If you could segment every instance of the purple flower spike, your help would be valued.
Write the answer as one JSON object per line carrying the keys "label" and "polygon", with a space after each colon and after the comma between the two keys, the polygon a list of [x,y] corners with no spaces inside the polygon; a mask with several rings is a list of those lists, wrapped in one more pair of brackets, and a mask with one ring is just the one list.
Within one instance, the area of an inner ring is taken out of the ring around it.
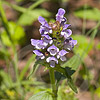
{"label": "purple flower spike", "polygon": [[37,56],[38,59],[44,59],[45,57],[41,52],[40,50],[33,50],[33,51]]}
{"label": "purple flower spike", "polygon": [[52,44],[53,42],[52,38],[48,35],[45,34],[41,36],[44,37],[43,41],[47,43]]}
{"label": "purple flower spike", "polygon": [[51,46],[47,49],[48,53],[49,51],[51,55],[54,56],[59,52],[59,49],[54,45]]}
{"label": "purple flower spike", "polygon": [[50,66],[53,67],[55,67],[55,63],[59,64],[58,63],[58,60],[54,57],[49,57],[45,60],[49,63],[50,61]]}
{"label": "purple flower spike", "polygon": [[[50,63],[51,68],[52,67],[55,67],[57,63],[58,65],[58,60],[59,58],[59,63],[60,65],[61,61],[66,61],[66,55],[70,49],[71,51],[73,47],[77,44],[77,40],[73,40],[70,36],[71,36],[72,32],[68,27],[72,25],[66,23],[67,21],[68,20],[64,17],[65,11],[63,8],[59,8],[61,9],[58,9],[58,11],[56,15],[56,22],[52,22],[48,23],[44,18],[40,16],[38,19],[38,20],[41,24],[40,28],[39,30],[41,35],[41,39],[39,40],[31,39],[31,43],[37,50],[32,51],[37,55],[38,60],[39,59],[44,59],[43,61],[45,62],[46,59],[46,62]],[[42,50],[43,52],[43,53],[41,52]]]}
{"label": "purple flower spike", "polygon": [[64,48],[69,50],[73,50],[71,49],[75,47],[73,46],[77,44],[77,40],[73,40],[72,38],[67,38],[64,43]]}
{"label": "purple flower spike", "polygon": [[65,58],[66,53],[69,53],[65,50],[61,50],[58,54],[57,56],[58,60],[59,58],[63,61],[66,61],[66,56]]}
{"label": "purple flower spike", "polygon": [[31,44],[34,46],[36,46],[39,40],[33,39],[31,39]]}
{"label": "purple flower spike", "polygon": [[35,48],[36,47],[38,49],[43,49],[49,44],[43,41],[44,40],[39,40],[36,44]]}

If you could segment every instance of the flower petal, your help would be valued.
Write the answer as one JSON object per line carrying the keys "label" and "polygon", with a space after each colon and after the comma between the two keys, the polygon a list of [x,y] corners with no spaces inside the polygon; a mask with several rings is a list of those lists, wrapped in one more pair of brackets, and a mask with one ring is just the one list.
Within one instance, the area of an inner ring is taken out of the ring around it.
{"label": "flower petal", "polygon": [[39,50],[33,50],[33,52],[38,56],[35,58],[40,59],[44,59],[45,57],[43,53]]}
{"label": "flower petal", "polygon": [[33,46],[37,46],[36,45],[39,40],[33,39],[31,39],[31,43]]}
{"label": "flower petal", "polygon": [[44,37],[48,39],[52,39],[49,35],[45,34],[43,34],[42,37]]}
{"label": "flower petal", "polygon": [[64,41],[64,48],[69,50],[73,50],[72,49],[74,46],[75,45],[77,44],[77,40],[74,40],[70,37],[68,38]]}
{"label": "flower petal", "polygon": [[61,56],[60,58],[62,61],[66,61],[66,57],[65,56]]}
{"label": "flower petal", "polygon": [[72,33],[73,32],[69,29],[67,29],[64,35],[64,37],[65,39],[69,37]]}
{"label": "flower petal", "polygon": [[44,40],[39,40],[36,45],[36,48],[39,49],[43,49],[49,44],[43,41]]}
{"label": "flower petal", "polygon": [[46,21],[43,17],[39,16],[38,19],[38,20],[43,26],[46,22]]}
{"label": "flower petal", "polygon": [[52,30],[50,26],[43,26],[46,24],[42,25],[41,24],[39,31],[41,32],[39,33],[43,35],[44,34],[52,33]]}
{"label": "flower petal", "polygon": [[38,19],[38,20],[42,25],[43,26],[48,27],[46,28],[51,28],[47,22],[43,17],[39,16]]}
{"label": "flower petal", "polygon": [[61,26],[65,26],[64,25],[67,21],[67,20],[64,16],[61,20]]}
{"label": "flower petal", "polygon": [[58,55],[63,56],[67,54],[65,53],[70,53],[65,50],[60,50],[62,51],[59,51]]}
{"label": "flower petal", "polygon": [[50,46],[47,50],[51,55],[55,56],[57,53],[58,51],[59,53],[59,49],[54,45]]}
{"label": "flower petal", "polygon": [[49,63],[51,61],[55,61],[58,65],[58,60],[54,57],[49,57],[45,60]]}
{"label": "flower petal", "polygon": [[50,61],[50,65],[53,69],[55,66],[55,61]]}
{"label": "flower petal", "polygon": [[53,46],[50,46],[47,50],[49,53],[51,49],[55,49],[58,53],[59,51],[59,50],[55,45],[51,45]]}
{"label": "flower petal", "polygon": [[61,8],[59,8],[57,15],[62,16],[65,14],[65,10]]}
{"label": "flower petal", "polygon": [[63,30],[67,29],[70,25],[71,27],[71,24],[66,24],[63,26]]}
{"label": "flower petal", "polygon": [[43,54],[39,51],[41,50],[33,50],[34,53],[38,56],[42,56]]}
{"label": "flower petal", "polygon": [[47,34],[43,34],[42,37],[43,41],[47,43],[52,44],[53,42],[52,38],[48,35]]}
{"label": "flower petal", "polygon": [[65,40],[66,39],[72,34],[72,31],[69,29],[61,31],[61,35],[64,36]]}
{"label": "flower petal", "polygon": [[77,40],[72,40],[72,42],[75,46],[77,44]]}

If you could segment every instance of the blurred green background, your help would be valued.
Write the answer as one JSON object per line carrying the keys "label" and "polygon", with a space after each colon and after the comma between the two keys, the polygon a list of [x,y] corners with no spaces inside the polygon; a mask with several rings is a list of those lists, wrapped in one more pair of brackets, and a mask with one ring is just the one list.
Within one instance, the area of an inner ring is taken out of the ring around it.
{"label": "blurred green background", "polygon": [[48,70],[45,70],[43,66],[38,66],[37,71],[35,71],[35,73],[31,75],[33,68],[32,68],[35,61],[35,55],[32,54],[32,50],[34,49],[30,44],[30,40],[31,38],[38,39],[40,38],[39,30],[40,24],[37,20],[39,16],[43,16],[48,22],[54,22],[55,20],[55,16],[59,8],[64,8],[66,11],[65,17],[67,17],[67,23],[70,23],[73,33],[72,37],[78,41],[78,43],[74,49],[71,53],[67,55],[68,61],[68,62],[63,65],[63,67],[66,65],[72,68],[72,69],[76,69],[76,71],[72,77],[78,89],[78,94],[73,93],[73,91],[67,86],[67,82],[66,79],[62,80],[59,88],[58,99],[59,100],[100,100],[100,0],[0,0],[0,100],[28,100],[32,95],[41,91],[46,90],[50,91],[50,82]]}

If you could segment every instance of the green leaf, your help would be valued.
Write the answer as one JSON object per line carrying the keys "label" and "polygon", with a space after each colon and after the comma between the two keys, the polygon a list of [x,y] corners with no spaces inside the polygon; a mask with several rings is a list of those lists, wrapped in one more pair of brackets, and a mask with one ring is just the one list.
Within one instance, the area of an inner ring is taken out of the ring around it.
{"label": "green leaf", "polygon": [[55,78],[57,81],[58,84],[60,82],[58,81],[65,79],[66,77],[59,72],[56,71],[55,74]]}
{"label": "green leaf", "polygon": [[[79,54],[74,55],[70,60],[69,60],[62,65],[63,69],[64,67],[66,71],[67,71],[68,75],[72,76],[78,68],[81,62],[81,60]],[[62,79],[65,79],[64,75],[60,75],[62,74],[56,72],[55,75],[58,82]]]}
{"label": "green leaf", "polygon": [[[59,72],[56,71],[55,73],[55,77],[57,81],[57,84],[60,80],[64,80],[66,77]],[[68,75],[72,76],[74,74],[75,70],[73,70],[69,67],[65,67],[66,72],[67,70]]]}
{"label": "green leaf", "polygon": [[68,84],[72,90],[76,93],[77,93],[77,89],[73,82],[72,78],[71,77],[68,73],[66,69],[61,67],[58,65],[55,67],[54,66],[54,70],[55,70],[61,73],[67,78]]}
{"label": "green leaf", "polygon": [[71,68],[71,70],[72,70],[76,71],[79,66],[81,61],[80,56],[81,55],[77,54],[75,55],[69,60],[62,65],[63,68],[67,67],[67,66]]}
{"label": "green leaf", "polygon": [[[14,44],[23,44],[25,40],[25,34],[24,30],[21,26],[17,25],[15,24],[17,23],[11,22],[8,23],[10,35]],[[11,46],[11,41],[10,41],[8,36],[5,30],[4,30],[1,36],[1,38],[3,42],[6,46]]]}
{"label": "green leaf", "polygon": [[19,21],[18,19],[18,24],[23,25],[30,25],[35,21],[37,20],[39,16],[43,16],[46,17],[50,16],[50,14],[47,10],[43,9],[35,9],[33,10],[28,10],[20,16]]}
{"label": "green leaf", "polygon": [[100,99],[100,87],[98,87],[95,92]]}
{"label": "green leaf", "polygon": [[96,47],[99,51],[100,49],[100,43],[98,43]]}
{"label": "green leaf", "polygon": [[39,5],[46,1],[49,1],[47,0],[36,0],[36,2],[31,5],[28,9],[30,9],[30,10],[35,8]]}
{"label": "green leaf", "polygon": [[79,10],[74,12],[74,15],[80,18],[83,18],[83,20],[85,16],[86,19],[98,21],[100,20],[100,10],[96,8],[93,8],[89,9],[83,10],[85,9],[81,10]]}
{"label": "green leaf", "polygon": [[[93,47],[94,41],[91,41],[91,43],[90,43],[90,40],[86,37],[84,35],[73,35],[72,37],[73,37],[74,40],[77,40],[77,44],[74,49],[75,54],[79,54],[81,56],[83,55],[84,52],[83,60],[86,56],[88,56],[89,51],[92,50]],[[89,48],[86,50],[87,47]],[[90,43],[90,44],[89,43]]]}
{"label": "green leaf", "polygon": [[13,83],[13,82],[10,75],[5,72],[2,70],[0,72],[0,78],[3,80],[0,82],[4,83],[2,84],[8,87],[12,87]]}
{"label": "green leaf", "polygon": [[38,64],[41,64],[41,60],[36,60],[38,61],[34,61],[36,62],[34,63],[32,72],[29,74],[28,78],[30,78],[30,76],[35,72],[35,68],[36,69]]}
{"label": "green leaf", "polygon": [[78,93],[77,89],[75,85],[76,84],[74,84],[72,79],[68,79],[67,83],[68,81],[68,84],[72,90],[76,93]]}
{"label": "green leaf", "polygon": [[[0,49],[0,59],[5,59],[5,56],[7,57],[10,57],[10,55],[9,52],[5,50],[4,48],[2,48]],[[4,56],[4,55],[6,55]]]}
{"label": "green leaf", "polygon": [[40,92],[32,96],[29,100],[51,100],[51,95],[45,91],[41,91],[43,92]]}

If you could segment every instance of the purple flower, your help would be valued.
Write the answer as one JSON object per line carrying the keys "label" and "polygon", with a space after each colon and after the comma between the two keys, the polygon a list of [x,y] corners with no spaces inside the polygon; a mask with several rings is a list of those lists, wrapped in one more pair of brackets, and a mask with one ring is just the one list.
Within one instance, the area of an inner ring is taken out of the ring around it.
{"label": "purple flower", "polygon": [[41,25],[39,30],[40,32],[40,34],[45,34],[52,33],[52,29],[51,28],[47,22],[43,17],[39,16],[38,21],[39,19],[39,22],[43,25]]}
{"label": "purple flower", "polygon": [[38,42],[37,40],[36,46],[35,44],[36,49],[45,49],[48,44],[49,43],[44,42],[43,40],[39,40]]}
{"label": "purple flower", "polygon": [[49,57],[45,60],[49,63],[50,61],[50,66],[53,67],[55,67],[55,63],[59,64],[58,63],[58,60],[54,57]]}
{"label": "purple flower", "polygon": [[39,16],[39,18],[38,19],[41,24],[46,27],[50,28],[50,27],[47,22],[43,17]]}
{"label": "purple flower", "polygon": [[36,46],[39,40],[33,39],[31,39],[31,44],[34,46]]}
{"label": "purple flower", "polygon": [[33,52],[37,55],[37,59],[44,59],[45,58],[44,54],[42,54],[40,50],[33,50]]}
{"label": "purple flower", "polygon": [[64,25],[67,21],[67,20],[64,16],[61,20],[61,26],[65,26]]}
{"label": "purple flower", "polygon": [[55,56],[59,51],[59,49],[54,45],[50,46],[47,50],[50,54],[50,55]]}
{"label": "purple flower", "polygon": [[53,42],[52,38],[48,35],[44,34],[43,36],[42,34],[43,41],[47,43],[52,44]]}
{"label": "purple flower", "polygon": [[64,24],[63,26],[63,30],[65,30],[70,26],[72,25],[70,24]]}
{"label": "purple flower", "polygon": [[69,53],[65,50],[61,50],[61,52],[60,50],[57,56],[58,60],[59,58],[63,61],[66,61],[66,56],[65,58],[66,53]]}
{"label": "purple flower", "polygon": [[40,34],[45,34],[52,33],[52,29],[41,25],[39,30],[40,32]]}
{"label": "purple flower", "polygon": [[74,46],[75,45],[77,44],[77,40],[73,40],[72,38],[67,38],[64,42],[64,48],[69,50],[73,50],[72,49]]}
{"label": "purple flower", "polygon": [[35,46],[36,49],[43,49],[49,44],[43,41],[44,40],[39,40],[31,39],[31,43],[34,47]]}
{"label": "purple flower", "polygon": [[65,30],[62,30],[61,32],[61,36],[64,36],[65,39],[69,37],[72,33],[73,32],[69,29]]}
{"label": "purple flower", "polygon": [[66,22],[66,18],[64,17],[65,11],[65,10],[61,8],[57,11],[59,12],[56,14],[56,21],[59,21],[59,23],[64,22]]}

